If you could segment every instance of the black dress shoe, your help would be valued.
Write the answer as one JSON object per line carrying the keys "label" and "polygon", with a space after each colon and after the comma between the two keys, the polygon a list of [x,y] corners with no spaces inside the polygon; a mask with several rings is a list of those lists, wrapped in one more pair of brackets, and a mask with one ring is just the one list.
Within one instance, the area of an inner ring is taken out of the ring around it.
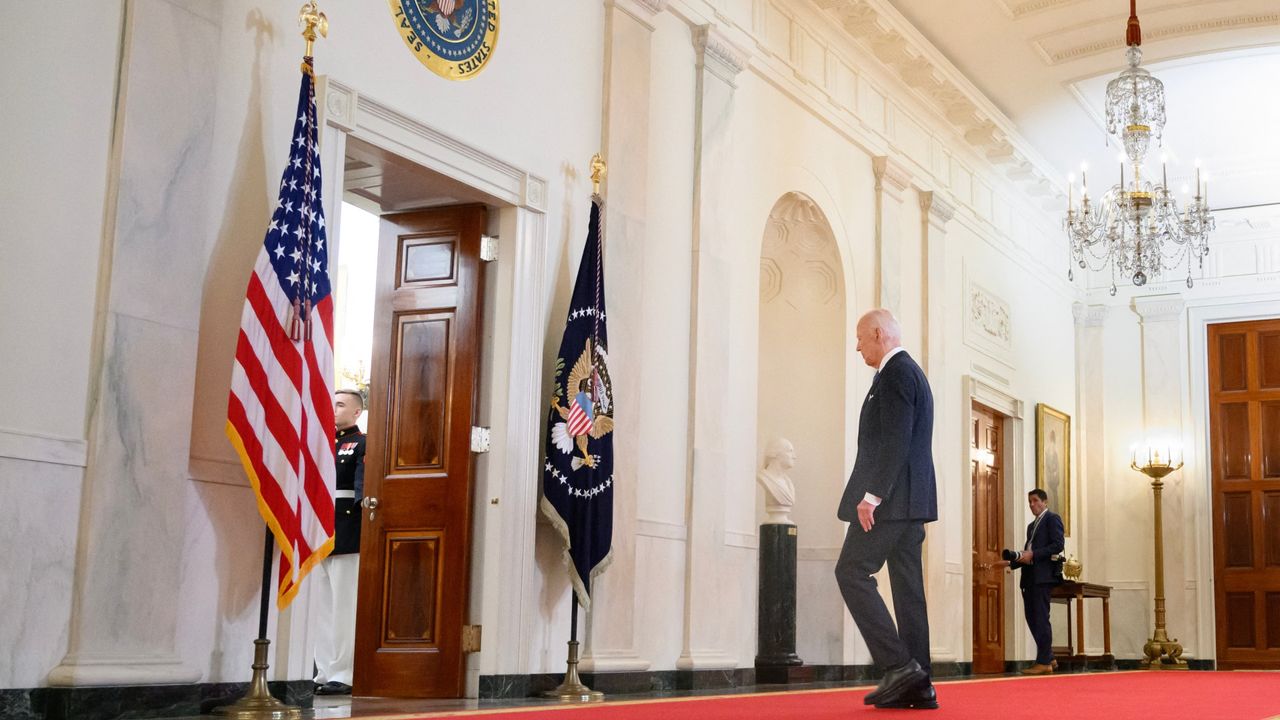
{"label": "black dress shoe", "polygon": [[916,660],[912,659],[902,666],[888,670],[878,687],[864,697],[864,705],[898,702],[905,694],[929,683],[929,675],[924,671]]}
{"label": "black dress shoe", "polygon": [[351,695],[351,686],[346,684],[335,681],[329,681],[315,690],[315,695]]}
{"label": "black dress shoe", "polygon": [[874,707],[881,708],[904,709],[939,709],[936,692],[933,686],[929,684],[909,691],[898,700],[893,702],[876,702]]}

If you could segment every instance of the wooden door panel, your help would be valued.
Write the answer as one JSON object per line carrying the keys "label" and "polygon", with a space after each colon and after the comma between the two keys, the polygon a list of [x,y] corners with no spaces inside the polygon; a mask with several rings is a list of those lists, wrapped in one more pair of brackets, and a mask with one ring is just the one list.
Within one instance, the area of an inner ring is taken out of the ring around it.
{"label": "wooden door panel", "polygon": [[415,473],[427,470],[447,471],[445,457],[448,422],[448,394],[451,363],[450,354],[453,313],[403,313],[396,316],[399,332],[392,374],[396,381],[393,391],[394,437],[390,446],[395,450],[387,467],[390,474]]}
{"label": "wooden door panel", "polygon": [[1249,430],[1249,410],[1248,403],[1224,403],[1218,407],[1218,454],[1222,477],[1226,480],[1249,480],[1252,462],[1251,444]]}
{"label": "wooden door panel", "polygon": [[1247,336],[1245,332],[1221,333],[1218,340],[1218,356],[1220,360],[1220,372],[1213,377],[1213,385],[1216,390],[1224,392],[1235,391],[1244,391],[1248,389],[1247,354]]}
{"label": "wooden door panel", "polygon": [[1259,668],[1280,669],[1280,570],[1280,320],[1210,325],[1208,329],[1212,484],[1217,661],[1221,669]]}
{"label": "wooden door panel", "polygon": [[1268,637],[1267,640],[1267,648],[1270,649],[1280,650],[1280,592],[1268,592],[1265,599]]}
{"label": "wooden door panel", "polygon": [[1266,565],[1270,568],[1280,569],[1280,491],[1263,492],[1261,507],[1261,520],[1260,527],[1264,535],[1263,540],[1265,559]]}
{"label": "wooden door panel", "polygon": [[1253,568],[1253,538],[1251,493],[1224,493],[1222,499],[1224,532],[1225,564],[1226,568]]}
{"label": "wooden door panel", "polygon": [[973,548],[973,672],[979,674],[1005,672],[1004,570],[993,565],[1000,560],[1000,552],[1004,545],[1003,482],[1001,469],[1003,465],[1002,444],[1002,419],[992,411],[976,404],[973,408],[973,425],[971,429],[971,474],[974,527]]}
{"label": "wooden door panel", "polygon": [[425,237],[425,238],[406,238],[402,245],[402,254],[398,279],[398,287],[403,288],[418,285],[455,282],[458,267],[457,248],[457,238],[452,237],[446,238]]}
{"label": "wooden door panel", "polygon": [[1259,357],[1258,355],[1260,389],[1280,389],[1280,332],[1259,332],[1258,337]]}
{"label": "wooden door panel", "polygon": [[1226,592],[1227,624],[1227,644],[1229,648],[1243,648],[1250,649],[1255,646],[1255,626],[1254,609],[1255,601],[1254,594],[1250,592]]}
{"label": "wooden door panel", "polygon": [[1259,402],[1261,415],[1260,450],[1262,462],[1262,478],[1273,480],[1280,480],[1280,400]]}
{"label": "wooden door panel", "polygon": [[365,495],[379,500],[372,522],[366,522],[362,537],[354,693],[393,697],[462,697],[464,686],[462,632],[466,618],[470,550],[472,493],[470,440],[479,356],[480,234],[486,224],[484,207],[470,206],[382,216],[374,322],[375,351],[372,376]]}
{"label": "wooden door panel", "polygon": [[444,534],[440,531],[388,533],[385,584],[386,606],[383,643],[388,646],[439,647],[436,631],[439,626],[438,603],[442,581],[441,560]]}

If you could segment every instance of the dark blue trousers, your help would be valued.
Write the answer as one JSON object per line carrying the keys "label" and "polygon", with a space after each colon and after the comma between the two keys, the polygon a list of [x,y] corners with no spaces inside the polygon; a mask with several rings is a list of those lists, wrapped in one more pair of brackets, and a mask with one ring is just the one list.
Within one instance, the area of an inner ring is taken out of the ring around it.
{"label": "dark blue trousers", "polygon": [[1053,660],[1052,641],[1052,631],[1049,614],[1050,606],[1050,594],[1054,586],[1050,584],[1034,584],[1022,588],[1026,621],[1037,647],[1036,663],[1048,665]]}
{"label": "dark blue trousers", "polygon": [[[912,659],[916,659],[924,670],[931,673],[929,630],[922,567],[922,546],[925,536],[924,522],[883,520],[876,523],[870,532],[864,532],[856,521],[849,526],[841,554],[836,564],[835,575],[844,600],[876,664],[885,670],[899,667]],[[897,626],[877,589],[875,573],[887,564]]]}

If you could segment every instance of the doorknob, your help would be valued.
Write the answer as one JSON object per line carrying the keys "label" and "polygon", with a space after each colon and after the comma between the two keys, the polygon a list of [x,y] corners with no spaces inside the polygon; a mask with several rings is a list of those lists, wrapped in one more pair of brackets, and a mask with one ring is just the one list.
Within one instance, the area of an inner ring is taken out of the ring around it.
{"label": "doorknob", "polygon": [[375,511],[378,506],[378,498],[366,495],[361,502],[362,506],[369,510],[369,520],[371,523],[374,519]]}

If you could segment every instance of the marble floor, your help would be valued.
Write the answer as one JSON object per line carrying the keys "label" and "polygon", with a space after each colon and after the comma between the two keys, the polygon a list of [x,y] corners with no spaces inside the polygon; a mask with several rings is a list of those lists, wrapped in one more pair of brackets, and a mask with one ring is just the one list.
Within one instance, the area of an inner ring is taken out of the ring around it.
{"label": "marble floor", "polygon": [[[318,720],[356,718],[367,720],[418,717],[433,714],[452,714],[477,711],[556,706],[557,701],[532,698],[498,699],[489,700],[467,699],[420,700],[381,698],[315,697],[313,708],[303,710],[302,720]],[[684,697],[729,695],[774,692],[783,692],[789,690],[834,688],[864,685],[846,682],[831,682],[794,685],[753,685],[731,688],[614,695],[607,696],[604,702],[629,702]],[[191,720],[197,718],[212,720],[225,720],[211,715],[167,719],[172,720]]]}

